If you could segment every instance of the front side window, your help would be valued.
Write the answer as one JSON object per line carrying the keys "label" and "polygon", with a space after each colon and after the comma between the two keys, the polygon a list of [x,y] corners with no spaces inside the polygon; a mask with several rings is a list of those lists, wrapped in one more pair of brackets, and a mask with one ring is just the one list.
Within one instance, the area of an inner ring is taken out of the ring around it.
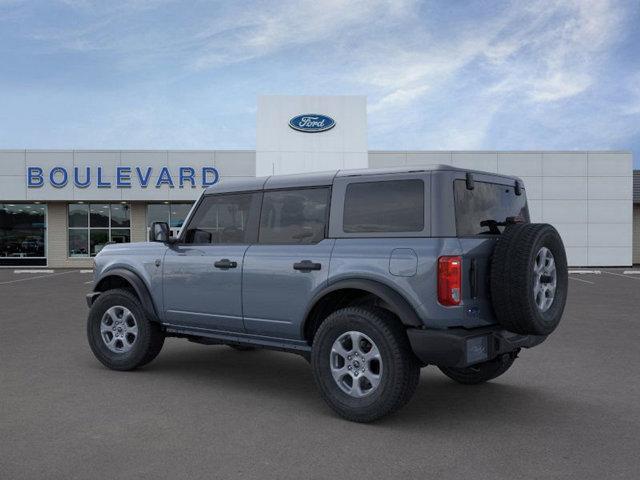
{"label": "front side window", "polygon": [[151,231],[151,227],[154,222],[166,222],[172,230],[173,234],[177,236],[177,233],[184,223],[188,214],[192,207],[193,203],[175,203],[166,202],[162,203],[153,203],[147,205],[147,231],[149,235]]}
{"label": "front side window", "polygon": [[370,182],[352,183],[347,186],[345,197],[343,221],[343,232],[348,233],[403,232],[421,232],[424,228],[425,197],[424,192],[424,182],[419,179],[411,179],[407,180],[394,180]]}
{"label": "front side window", "polygon": [[0,203],[0,258],[18,259],[28,257],[45,258],[45,250],[46,206],[41,204],[10,204]]}
{"label": "front side window", "polygon": [[77,203],[68,205],[68,253],[70,257],[84,257],[95,256],[107,243],[127,243],[131,241],[130,226],[130,205],[125,203],[109,204],[91,204]]}
{"label": "front side window", "polygon": [[259,242],[267,244],[310,244],[317,243],[325,237],[325,232],[330,193],[330,188],[309,188],[305,189],[270,191],[264,193],[260,223]]}
{"label": "front side window", "polygon": [[224,194],[205,197],[196,209],[185,233],[185,243],[190,244],[246,244],[254,241],[255,233],[255,220],[259,206],[259,193],[240,193],[238,194]]}
{"label": "front side window", "polygon": [[497,233],[503,230],[505,226],[496,226],[495,223],[504,223],[508,217],[521,217],[522,221],[529,222],[529,214],[525,194],[515,195],[515,187],[491,183],[475,181],[473,190],[466,189],[466,180],[454,180],[454,194],[457,235],[462,236]]}

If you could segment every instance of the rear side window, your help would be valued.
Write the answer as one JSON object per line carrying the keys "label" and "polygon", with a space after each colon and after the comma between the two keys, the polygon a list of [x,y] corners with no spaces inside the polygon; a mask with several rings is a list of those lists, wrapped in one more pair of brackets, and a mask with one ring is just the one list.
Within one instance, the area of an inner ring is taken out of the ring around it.
{"label": "rear side window", "polygon": [[255,237],[260,194],[256,193],[244,193],[240,194],[224,194],[205,197],[194,213],[193,218],[189,223],[185,238],[185,243],[190,244],[245,244],[255,242]]}
{"label": "rear side window", "polygon": [[269,191],[264,193],[260,223],[259,242],[265,244],[310,244],[317,243],[323,239],[325,235],[330,192],[330,188],[310,188],[304,189]]}
{"label": "rear side window", "polygon": [[374,182],[352,183],[347,186],[345,197],[343,223],[343,232],[348,233],[395,232],[418,232],[424,230],[424,211],[425,207],[424,188],[424,182],[419,179],[410,179],[408,180],[395,180]]}
{"label": "rear side window", "polygon": [[[454,180],[454,187],[456,226],[458,236],[498,233],[490,226],[491,220],[500,223],[505,222],[508,217],[521,217],[526,222],[530,221],[525,193],[519,196],[515,194],[515,187],[475,181],[473,190],[467,190],[465,180]],[[504,227],[500,226],[498,230],[503,231]],[[480,225],[486,221],[490,224]]]}

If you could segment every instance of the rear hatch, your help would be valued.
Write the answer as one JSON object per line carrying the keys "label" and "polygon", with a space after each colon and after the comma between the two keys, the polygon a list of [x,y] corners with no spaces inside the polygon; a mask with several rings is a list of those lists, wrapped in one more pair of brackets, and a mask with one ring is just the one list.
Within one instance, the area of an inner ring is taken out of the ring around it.
{"label": "rear hatch", "polygon": [[463,258],[462,287],[462,302],[465,306],[465,325],[475,324],[480,325],[496,322],[491,302],[490,281],[490,262],[495,245],[508,222],[529,222],[530,218],[525,189],[521,184],[507,177],[491,177],[483,175],[483,180],[454,179],[453,184],[456,235],[459,239]]}

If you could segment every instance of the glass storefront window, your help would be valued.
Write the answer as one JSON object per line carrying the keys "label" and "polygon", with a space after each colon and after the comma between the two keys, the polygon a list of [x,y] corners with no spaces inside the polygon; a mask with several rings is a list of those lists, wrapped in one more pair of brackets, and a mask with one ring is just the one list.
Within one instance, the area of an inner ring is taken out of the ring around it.
{"label": "glass storefront window", "polygon": [[69,229],[69,257],[84,257],[89,256],[88,243],[88,229]]}
{"label": "glass storefront window", "polygon": [[115,243],[130,243],[130,229],[111,229],[111,241]]}
{"label": "glass storefront window", "polygon": [[130,227],[130,209],[129,205],[125,204],[112,204],[110,209],[111,215],[111,227],[114,228]]}
{"label": "glass storefront window", "polygon": [[69,227],[88,227],[88,217],[89,205],[83,204],[69,204]]}
{"label": "glass storefront window", "polygon": [[109,204],[90,204],[90,227],[94,228],[99,227],[109,227]]}
{"label": "glass storefront window", "polygon": [[77,204],[69,204],[68,252],[70,257],[84,257],[95,256],[107,243],[121,243],[130,242],[131,238],[130,231],[130,205],[121,203],[115,204],[89,204],[79,203]]}
{"label": "glass storefront window", "polygon": [[14,264],[18,264],[20,258],[46,258],[46,205],[33,203],[29,204],[6,204],[0,203],[0,258],[4,261],[0,264],[7,264],[4,259],[17,260]]}
{"label": "glass storefront window", "polygon": [[170,204],[170,220],[169,225],[173,228],[181,228],[191,208],[192,208],[192,204]]}
{"label": "glass storefront window", "polygon": [[177,235],[194,203],[172,203],[164,202],[166,203],[148,204],[147,209],[147,231],[150,232],[150,228],[153,222],[164,222],[168,223],[174,235]]}
{"label": "glass storefront window", "polygon": [[169,223],[170,213],[170,207],[168,203],[166,204],[148,204],[147,209],[147,222],[149,227],[155,222],[165,222]]}
{"label": "glass storefront window", "polygon": [[109,242],[109,229],[90,229],[90,250],[91,256],[94,256],[101,251],[104,246]]}

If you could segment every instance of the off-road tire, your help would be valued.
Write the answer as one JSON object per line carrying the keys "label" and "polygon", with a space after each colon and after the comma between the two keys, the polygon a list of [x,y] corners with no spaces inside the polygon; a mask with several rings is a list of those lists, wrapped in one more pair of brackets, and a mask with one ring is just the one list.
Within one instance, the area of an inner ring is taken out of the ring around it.
{"label": "off-road tire", "polygon": [[[90,310],[87,322],[87,335],[89,344],[94,355],[102,364],[111,369],[124,371],[131,370],[145,365],[153,360],[161,351],[164,341],[164,335],[157,323],[150,321],[137,297],[130,291],[123,289],[113,289],[102,293],[96,300]],[[100,330],[100,324],[106,311],[113,306],[124,306],[134,315],[138,329],[138,335],[130,350],[124,353],[117,353],[109,350],[102,338]]]}
{"label": "off-road tire", "polygon": [[505,373],[513,364],[515,360],[515,355],[505,354],[493,360],[464,368],[437,367],[448,377],[461,384],[468,385],[473,385],[483,383],[496,378]]}
{"label": "off-road tire", "polygon": [[[548,335],[558,326],[566,304],[568,285],[568,273],[565,249],[559,234],[554,227],[548,224],[510,224],[499,238],[492,256],[490,280],[492,302],[498,322],[506,329],[515,333],[537,335]],[[534,264],[538,253],[542,247],[546,247],[553,255],[556,271],[556,285],[553,302],[547,311],[541,311],[536,302],[533,288],[535,283]]]}
{"label": "off-road tire", "polygon": [[[370,422],[392,413],[408,402],[414,393],[419,381],[420,366],[412,351],[404,328],[397,317],[385,310],[377,308],[350,307],[335,311],[323,321],[314,337],[311,356],[311,364],[315,379],[323,399],[337,414],[348,420],[356,422]],[[332,376],[330,365],[330,354],[332,346],[339,336],[350,331],[358,331],[370,337],[378,347],[383,363],[383,368],[380,383],[375,391],[365,397],[355,398],[342,391]]]}

